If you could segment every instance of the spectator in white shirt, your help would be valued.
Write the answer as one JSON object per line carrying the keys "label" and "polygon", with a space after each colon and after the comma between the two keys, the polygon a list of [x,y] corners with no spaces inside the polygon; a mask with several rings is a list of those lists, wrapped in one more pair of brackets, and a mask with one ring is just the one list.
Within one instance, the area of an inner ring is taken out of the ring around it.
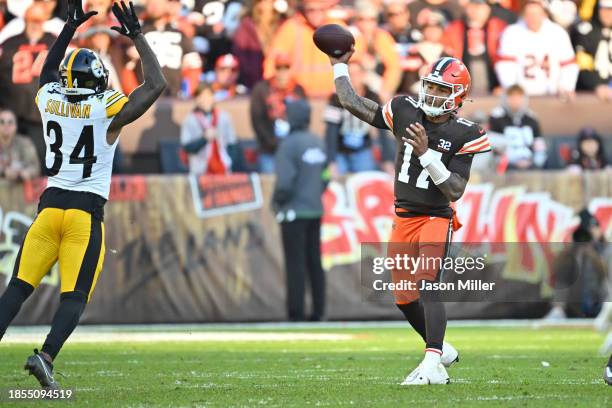
{"label": "spectator in white shirt", "polygon": [[523,88],[528,95],[557,95],[564,99],[573,100],[578,72],[575,55],[568,33],[559,25],[551,21],[547,16],[546,6],[542,0],[528,0],[523,9],[522,17],[517,23],[507,27],[500,39],[499,58],[495,68],[499,81],[504,88],[517,84]]}

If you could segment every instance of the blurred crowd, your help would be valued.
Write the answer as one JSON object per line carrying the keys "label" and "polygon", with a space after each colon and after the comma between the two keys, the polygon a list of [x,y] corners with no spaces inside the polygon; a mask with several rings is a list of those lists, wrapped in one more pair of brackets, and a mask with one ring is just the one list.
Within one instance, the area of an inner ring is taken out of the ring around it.
{"label": "blurred crowd", "polygon": [[[334,88],[328,58],[315,47],[311,37],[316,28],[326,23],[347,24],[356,39],[356,53],[350,64],[352,82],[360,94],[384,103],[397,93],[414,94],[424,68],[443,55],[463,59],[472,74],[472,96],[498,95],[503,102],[479,122],[489,125],[496,154],[475,167],[503,171],[545,167],[547,149],[535,116],[528,108],[528,97],[546,95],[572,101],[577,91],[594,93],[603,101],[612,102],[612,0],[254,0],[134,0],[147,39],[155,51],[168,81],[167,96],[195,101],[195,108],[181,129],[182,154],[194,173],[240,171],[242,163],[231,121],[216,108],[216,103],[242,95],[251,97],[251,120],[258,146],[258,170],[272,173],[276,148],[288,132],[284,104],[290,98],[327,98],[325,141],[333,175],[376,169],[393,171],[394,147],[388,133],[375,131],[344,111],[333,94]],[[17,119],[18,131],[32,143],[41,161],[45,150],[40,117],[34,103],[40,69],[50,46],[62,28],[67,3],[56,0],[0,0],[0,107],[10,108]],[[132,44],[109,28],[117,23],[110,9],[113,0],[83,0],[85,7],[99,12],[77,31],[72,47],[88,47],[99,53],[110,72],[109,86],[129,94],[142,81],[139,59]],[[588,127],[581,134],[571,161],[574,168],[603,169],[607,164],[600,136]]]}

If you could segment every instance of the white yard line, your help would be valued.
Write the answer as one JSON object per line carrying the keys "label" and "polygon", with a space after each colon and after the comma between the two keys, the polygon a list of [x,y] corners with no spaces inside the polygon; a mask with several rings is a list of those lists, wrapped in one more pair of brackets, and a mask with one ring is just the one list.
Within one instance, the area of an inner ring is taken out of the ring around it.
{"label": "white yard line", "polygon": [[[98,332],[82,330],[73,334],[70,339],[70,343],[97,343],[136,342],[140,343],[161,342],[229,342],[235,341],[242,342],[248,341],[271,342],[304,341],[346,341],[354,339],[353,335],[347,334],[333,333],[267,332],[241,332],[237,331],[223,332],[218,331],[204,332],[140,332]],[[40,342],[42,333],[32,331],[22,332],[7,332],[2,343],[31,343]]]}
{"label": "white yard line", "polygon": [[[401,319],[397,321],[358,321],[308,322],[294,323],[284,322],[242,323],[209,323],[187,324],[152,324],[120,325],[80,325],[74,333],[95,332],[93,333],[110,332],[191,332],[218,331],[287,330],[340,329],[401,328],[405,328],[407,323]],[[521,327],[525,328],[560,327],[566,328],[571,327],[584,328],[593,326],[594,319],[564,319],[556,321],[547,321],[540,319],[503,319],[499,320],[459,320],[449,321],[448,327]],[[11,326],[7,333],[25,333],[30,332],[39,333],[48,331],[48,326]]]}

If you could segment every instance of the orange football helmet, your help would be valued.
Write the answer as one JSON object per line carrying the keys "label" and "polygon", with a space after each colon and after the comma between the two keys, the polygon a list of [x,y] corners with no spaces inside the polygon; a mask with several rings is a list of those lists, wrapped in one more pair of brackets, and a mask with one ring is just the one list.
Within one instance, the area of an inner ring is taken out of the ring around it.
{"label": "orange football helmet", "polygon": [[[419,107],[424,111],[426,115],[433,117],[442,115],[456,110],[460,108],[470,89],[471,85],[471,78],[468,70],[464,63],[458,59],[450,57],[445,57],[438,60],[431,65],[425,75],[421,77],[420,81],[419,98]],[[429,91],[432,83],[449,89],[450,93],[444,96],[433,94]]]}

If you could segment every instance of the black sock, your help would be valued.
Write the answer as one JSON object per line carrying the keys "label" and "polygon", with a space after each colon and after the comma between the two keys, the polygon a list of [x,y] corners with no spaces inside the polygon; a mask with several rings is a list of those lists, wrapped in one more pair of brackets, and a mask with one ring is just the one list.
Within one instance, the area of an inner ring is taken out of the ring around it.
{"label": "black sock", "polygon": [[76,327],[85,308],[87,301],[87,296],[80,292],[75,291],[62,294],[59,306],[52,321],[51,330],[46,339],[41,351],[45,352],[54,360],[65,342]]}
{"label": "black sock", "polygon": [[0,341],[5,333],[7,328],[18,313],[22,305],[35,288],[28,283],[15,277],[13,277],[10,281],[4,293],[0,298]]}
{"label": "black sock", "polygon": [[407,320],[413,328],[423,339],[426,343],[426,327],[424,311],[422,304],[418,301],[416,301],[406,304],[395,304],[402,312]]}
{"label": "black sock", "polygon": [[[423,304],[426,326],[426,348],[433,348],[442,351],[443,347],[443,343],[447,321],[444,304],[439,300],[437,291],[420,290],[419,292]],[[421,281],[417,284],[422,287]]]}

